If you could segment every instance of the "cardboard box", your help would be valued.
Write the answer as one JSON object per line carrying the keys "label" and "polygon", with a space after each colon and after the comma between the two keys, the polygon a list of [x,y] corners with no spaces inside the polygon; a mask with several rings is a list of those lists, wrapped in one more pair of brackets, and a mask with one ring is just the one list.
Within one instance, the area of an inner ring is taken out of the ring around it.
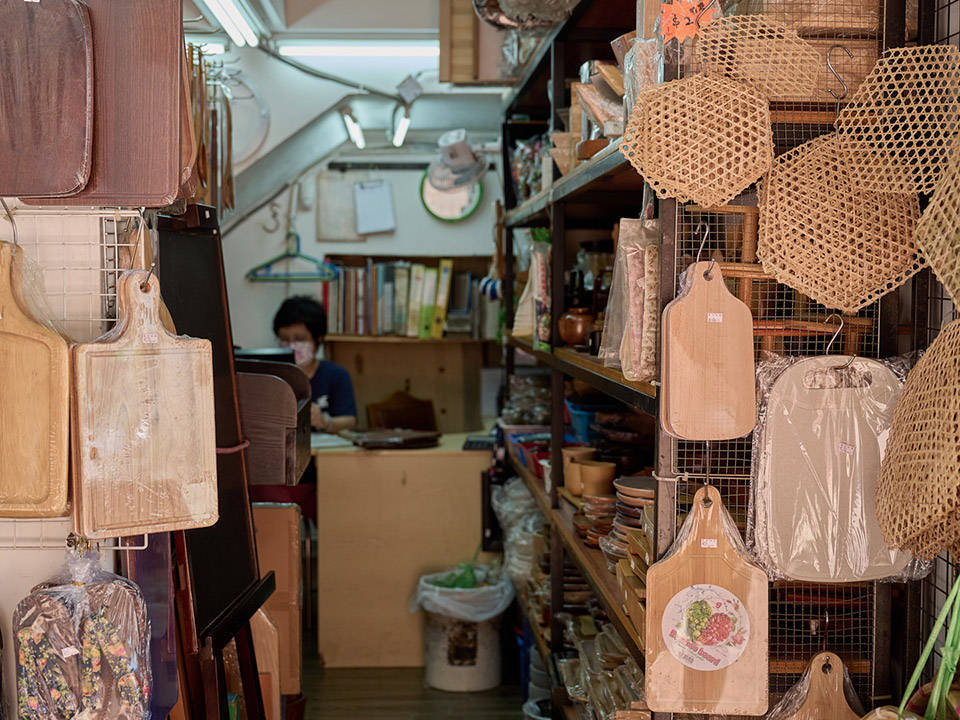
{"label": "cardboard box", "polygon": [[257,549],[261,575],[273,570],[276,580],[276,591],[266,602],[264,610],[279,632],[280,679],[280,692],[285,695],[298,695],[301,690],[302,639],[301,550],[300,524],[301,514],[298,505],[290,503],[253,503],[253,512]]}

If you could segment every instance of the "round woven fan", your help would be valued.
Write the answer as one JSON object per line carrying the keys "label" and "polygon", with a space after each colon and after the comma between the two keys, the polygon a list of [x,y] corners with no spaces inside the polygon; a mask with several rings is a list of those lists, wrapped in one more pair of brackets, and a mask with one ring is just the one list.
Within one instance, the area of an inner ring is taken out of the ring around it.
{"label": "round woven fan", "polygon": [[708,206],[722,205],[730,201],[767,171],[773,163],[773,144],[768,101],[755,89],[728,78],[698,74],[690,77],[647,88],[640,93],[619,149],[661,198],[671,197]]}
{"label": "round woven fan", "polygon": [[915,236],[917,244],[924,254],[933,270],[953,300],[955,305],[960,305],[960,148],[954,154],[917,226]]}
{"label": "round woven fan", "polygon": [[703,71],[709,74],[720,74],[733,79],[742,81],[758,89],[769,99],[811,97],[817,86],[818,74],[822,60],[820,54],[814,46],[800,38],[795,31],[784,24],[756,15],[735,15],[713,21],[701,30],[697,42],[697,54]]}
{"label": "round woven fan", "polygon": [[821,136],[779,156],[761,184],[758,255],[765,271],[781,282],[801,292],[827,307],[853,313],[905,282],[924,265],[913,239],[913,232],[920,213],[917,195],[879,193],[862,190],[845,164],[836,134]]}
{"label": "round woven fan", "polygon": [[932,192],[949,160],[960,129],[960,50],[952,46],[936,45],[888,50],[860,85],[851,100],[840,113],[836,124],[846,160],[863,188],[883,192]]}
{"label": "round woven fan", "polygon": [[960,320],[947,324],[909,374],[896,408],[877,487],[877,517],[886,541],[892,546],[913,551],[919,557],[928,559],[955,545],[960,534],[960,427],[956,419],[960,413]]}

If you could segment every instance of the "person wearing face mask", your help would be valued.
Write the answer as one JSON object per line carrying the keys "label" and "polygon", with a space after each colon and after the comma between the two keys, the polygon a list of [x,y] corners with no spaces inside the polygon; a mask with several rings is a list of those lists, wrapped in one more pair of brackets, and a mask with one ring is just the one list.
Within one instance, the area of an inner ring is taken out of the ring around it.
{"label": "person wearing face mask", "polygon": [[351,378],[344,368],[332,362],[317,357],[320,346],[326,333],[326,313],[322,304],[309,296],[293,296],[282,303],[273,320],[273,329],[280,345],[293,351],[296,364],[305,372],[310,379],[312,393],[311,424],[314,430],[333,433],[351,429],[356,425],[357,411]]}

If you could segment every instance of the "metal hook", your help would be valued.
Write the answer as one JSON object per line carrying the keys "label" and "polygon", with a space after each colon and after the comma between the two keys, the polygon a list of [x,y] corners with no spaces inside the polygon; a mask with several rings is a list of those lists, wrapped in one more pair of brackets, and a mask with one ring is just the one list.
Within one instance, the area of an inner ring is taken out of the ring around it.
{"label": "metal hook", "polygon": [[19,238],[17,225],[12,213],[6,203],[4,198],[0,197],[0,202],[12,227],[13,237],[13,244],[19,246]]}
{"label": "metal hook", "polygon": [[261,226],[265,232],[272,234],[280,228],[280,223],[279,214],[280,206],[275,202],[271,202],[269,208],[271,215],[272,227],[270,227],[265,223],[261,223]]}
{"label": "metal hook", "polygon": [[[827,321],[834,317],[838,318],[841,323],[829,341],[824,354],[829,354],[833,344],[844,328],[845,322],[842,316],[838,313],[832,313],[827,319]],[[836,370],[846,369],[850,367],[855,359],[855,355],[851,355],[849,360],[842,365],[834,366],[833,369]]]}
{"label": "metal hook", "polygon": [[[698,249],[696,257],[696,263],[700,262],[701,254],[708,239],[710,234],[710,229],[706,222],[701,222],[696,228],[695,232],[699,232],[702,227],[704,231],[703,238]],[[716,260],[712,257],[710,267],[704,272],[704,277],[708,280],[712,280],[712,272],[716,264]]]}
{"label": "metal hook", "polygon": [[147,276],[144,280],[140,285],[141,291],[145,293],[149,290],[149,282],[151,277],[155,273],[156,267],[156,262],[152,262],[150,269]]}
{"label": "metal hook", "polygon": [[696,22],[698,29],[701,27],[701,19],[707,12],[710,8],[716,4],[717,0],[711,0],[704,8],[696,17]]}
{"label": "metal hook", "polygon": [[832,63],[832,52],[838,48],[843,50],[847,54],[850,59],[854,59],[854,56],[850,49],[844,45],[838,43],[829,48],[826,55],[826,63],[828,68],[840,84],[842,90],[842,94],[837,94],[832,88],[828,89],[830,93],[837,101],[837,115],[839,115],[840,102],[848,95],[848,88],[842,77],[837,71]]}

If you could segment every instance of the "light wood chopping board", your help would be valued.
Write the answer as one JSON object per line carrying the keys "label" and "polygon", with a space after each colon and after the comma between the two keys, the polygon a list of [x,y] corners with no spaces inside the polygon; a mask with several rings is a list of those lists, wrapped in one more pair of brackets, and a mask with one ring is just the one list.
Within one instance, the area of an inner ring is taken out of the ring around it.
{"label": "light wood chopping board", "polygon": [[829,652],[823,652],[814,657],[809,666],[808,673],[810,683],[808,693],[799,710],[787,720],[859,720],[860,716],[849,707],[844,694],[844,665],[838,656]]}
{"label": "light wood chopping board", "polygon": [[74,426],[73,465],[74,511],[77,532],[88,538],[116,537],[210,526],[218,520],[216,453],[211,345],[210,341],[176,336],[165,329],[160,314],[160,289],[158,279],[141,270],[124,273],[118,280],[118,322],[114,329],[93,343],[74,346]]}
{"label": "light wood chopping board", "polygon": [[761,715],[768,709],[768,589],[766,573],[746,560],[741,544],[737,545],[727,537],[724,526],[725,509],[716,488],[707,485],[697,491],[691,513],[689,533],[679,539],[667,558],[651,566],[647,573],[646,658],[646,694],[650,709],[656,712]]}
{"label": "light wood chopping board", "polygon": [[23,252],[18,246],[3,242],[0,246],[0,517],[54,517],[66,513],[68,497],[68,458],[69,352],[66,340],[51,328],[36,321],[29,313],[23,296],[22,273]]}
{"label": "light wood chopping board", "polygon": [[749,308],[728,291],[718,265],[700,261],[689,268],[689,288],[686,293],[669,304],[664,312],[662,347],[662,381],[664,389],[662,423],[666,432],[678,438],[689,440],[726,440],[741,437],[751,432],[756,424],[755,373],[753,347],[753,321]]}

